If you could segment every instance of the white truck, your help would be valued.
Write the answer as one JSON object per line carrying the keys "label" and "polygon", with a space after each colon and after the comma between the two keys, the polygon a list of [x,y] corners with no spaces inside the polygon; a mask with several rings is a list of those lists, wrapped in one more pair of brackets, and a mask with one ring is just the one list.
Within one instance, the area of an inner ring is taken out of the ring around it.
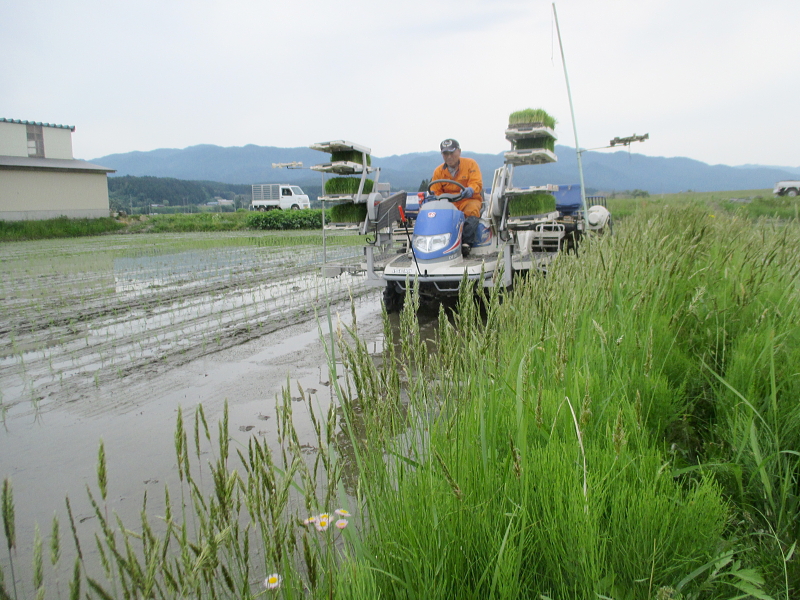
{"label": "white truck", "polygon": [[287,184],[254,184],[252,187],[252,195],[251,210],[258,210],[263,211],[275,209],[293,210],[306,209],[310,208],[310,201],[308,197],[299,186]]}
{"label": "white truck", "polygon": [[780,196],[797,197],[800,193],[800,180],[788,180],[786,181],[780,181],[776,183],[773,192],[774,196]]}

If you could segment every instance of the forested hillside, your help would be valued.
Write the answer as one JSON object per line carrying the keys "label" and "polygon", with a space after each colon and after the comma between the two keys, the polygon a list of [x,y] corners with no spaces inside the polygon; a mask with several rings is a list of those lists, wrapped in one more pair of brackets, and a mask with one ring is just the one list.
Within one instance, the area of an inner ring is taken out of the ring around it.
{"label": "forested hillside", "polygon": [[183,207],[187,209],[208,203],[218,198],[234,201],[241,206],[249,204],[251,196],[251,185],[232,184],[209,181],[196,181],[148,176],[138,177],[132,176],[108,177],[109,199],[112,209],[138,213],[144,208],[154,205],[165,207]]}

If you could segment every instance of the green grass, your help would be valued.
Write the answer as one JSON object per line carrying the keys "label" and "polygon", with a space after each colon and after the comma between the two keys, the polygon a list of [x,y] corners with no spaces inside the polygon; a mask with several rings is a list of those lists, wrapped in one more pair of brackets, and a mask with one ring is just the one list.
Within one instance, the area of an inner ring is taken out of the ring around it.
{"label": "green grass", "polygon": [[213,232],[243,230],[249,228],[249,218],[253,213],[246,211],[233,212],[185,214],[146,215],[128,218],[124,233],[159,233],[182,232]]}
{"label": "green grass", "polygon": [[[784,198],[772,198],[771,189],[705,192],[694,192],[690,191],[670,194],[662,194],[652,193],[648,198],[631,198],[622,194],[612,195],[608,200],[609,209],[616,221],[641,211],[657,211],[666,206],[679,207],[695,206],[708,208],[714,214],[720,212],[732,213],[739,212],[749,218],[757,218],[765,214],[772,216],[779,213],[781,219],[794,218],[795,214],[792,203],[786,204]],[[775,207],[771,210],[761,211],[761,206]],[[747,202],[737,202],[733,199],[742,199]]]}
{"label": "green grass", "polygon": [[[182,487],[167,494],[165,515],[144,514],[141,526],[123,526],[107,521],[101,475],[92,491],[99,542],[108,562],[103,578],[62,564],[62,581],[72,578],[94,597],[268,597],[260,581],[272,572],[284,578],[280,589],[267,592],[281,598],[428,599],[516,598],[713,599],[748,597],[787,599],[797,597],[800,568],[795,551],[800,532],[800,413],[798,409],[800,346],[799,270],[800,227],[796,221],[749,220],[691,199],[678,203],[653,203],[625,219],[612,235],[588,239],[578,255],[562,253],[547,274],[518,280],[512,293],[494,289],[478,303],[466,284],[455,313],[441,308],[433,347],[419,329],[416,295],[408,296],[398,327],[385,314],[382,356],[372,356],[355,323],[340,327],[335,346],[329,346],[334,402],[324,413],[300,390],[314,426],[316,456],[306,461],[291,420],[293,394],[286,390],[277,401],[280,455],[273,455],[267,442],[255,435],[246,447],[229,446],[227,413],[213,437],[200,409],[186,422],[179,410],[174,444]],[[358,516],[347,529],[320,531],[302,524],[304,518],[340,506]],[[197,481],[201,463],[211,484],[209,493]],[[156,535],[151,522],[163,516],[164,530]],[[302,509],[292,508],[289,497],[301,496]],[[337,365],[345,365],[347,377],[336,377]]]}
{"label": "green grass", "polygon": [[54,219],[42,220],[8,221],[0,221],[0,242],[45,239],[99,235],[118,231],[124,228],[124,224],[112,218],[91,218],[71,219],[64,217]]}
{"label": "green grass", "polygon": [[[357,193],[361,181],[359,177],[334,177],[325,181],[325,193],[333,195],[352,195]],[[370,179],[365,179],[364,184],[363,193],[368,194],[372,192],[374,181]]]}
{"label": "green grass", "polygon": [[525,124],[542,124],[552,129],[557,125],[557,120],[542,109],[529,109],[514,112],[509,115],[509,126]]}

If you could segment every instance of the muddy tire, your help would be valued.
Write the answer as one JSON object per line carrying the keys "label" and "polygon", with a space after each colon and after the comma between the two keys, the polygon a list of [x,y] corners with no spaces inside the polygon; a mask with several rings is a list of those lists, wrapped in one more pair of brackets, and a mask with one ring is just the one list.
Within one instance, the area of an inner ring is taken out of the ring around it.
{"label": "muddy tire", "polygon": [[790,189],[786,191],[786,196],[791,197],[795,197],[798,195],[798,191],[794,189]]}
{"label": "muddy tire", "polygon": [[387,313],[389,314],[401,311],[403,307],[405,296],[404,292],[399,289],[397,283],[393,282],[388,282],[383,293],[383,303]]}

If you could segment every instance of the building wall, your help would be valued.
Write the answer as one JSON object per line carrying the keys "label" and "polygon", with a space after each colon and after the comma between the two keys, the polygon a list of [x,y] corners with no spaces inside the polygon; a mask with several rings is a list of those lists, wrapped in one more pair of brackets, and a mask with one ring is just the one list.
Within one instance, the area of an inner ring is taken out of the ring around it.
{"label": "building wall", "polygon": [[58,159],[73,159],[71,129],[47,127],[43,127],[42,130],[44,141],[44,146],[45,158]]}
{"label": "building wall", "polygon": [[[44,158],[72,160],[73,156],[71,130],[67,128],[42,126],[42,131],[44,143]],[[0,122],[0,156],[13,156],[28,157],[27,131],[26,124]]]}
{"label": "building wall", "polygon": [[60,172],[37,170],[12,170],[0,169],[0,220],[31,220],[55,218],[61,216],[73,218],[90,217],[109,217],[109,207],[107,177],[105,173]]}
{"label": "building wall", "polygon": [[27,138],[26,124],[11,123],[0,122],[0,156],[17,156],[28,157]]}

